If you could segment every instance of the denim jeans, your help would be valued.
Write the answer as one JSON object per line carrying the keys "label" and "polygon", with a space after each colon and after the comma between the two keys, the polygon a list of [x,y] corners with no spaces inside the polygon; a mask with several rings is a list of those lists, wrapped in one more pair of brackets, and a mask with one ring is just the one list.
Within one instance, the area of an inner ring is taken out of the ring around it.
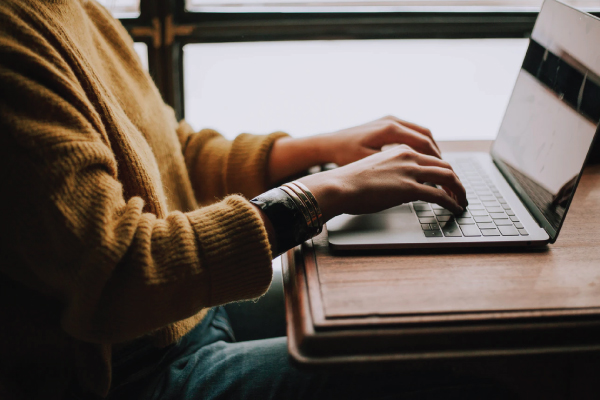
{"label": "denim jeans", "polygon": [[110,400],[133,399],[159,399],[163,400],[194,399],[402,399],[513,399],[512,395],[501,387],[491,382],[457,376],[450,371],[429,371],[401,372],[393,369],[374,372],[317,372],[301,370],[290,364],[285,337],[240,342],[236,342],[225,310],[219,307],[210,311],[202,323],[175,344],[161,350],[146,348],[132,349],[117,357],[114,363],[114,388],[110,396]]}

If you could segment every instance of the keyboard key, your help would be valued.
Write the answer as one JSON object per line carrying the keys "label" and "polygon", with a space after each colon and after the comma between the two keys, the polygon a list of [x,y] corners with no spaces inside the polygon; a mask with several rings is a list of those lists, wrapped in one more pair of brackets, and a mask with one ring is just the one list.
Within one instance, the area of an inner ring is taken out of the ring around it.
{"label": "keyboard key", "polygon": [[483,201],[483,205],[487,207],[495,206],[499,207],[501,205],[496,201]]}
{"label": "keyboard key", "polygon": [[501,235],[498,229],[481,229],[481,234],[482,232],[483,236],[499,236]]}
{"label": "keyboard key", "polygon": [[491,218],[496,219],[505,219],[509,217],[503,212],[491,212],[490,215]]}
{"label": "keyboard key", "polygon": [[434,223],[430,224],[429,223],[431,230],[436,230],[440,228],[440,227],[437,223],[433,224]]}
{"label": "keyboard key", "polygon": [[445,223],[445,225],[442,229],[444,236],[449,237],[462,237],[461,230],[460,230],[458,225],[453,221],[449,221],[451,222]]}
{"label": "keyboard key", "polygon": [[496,229],[496,225],[492,222],[487,222],[489,223],[479,223],[477,224],[480,229]]}
{"label": "keyboard key", "polygon": [[434,210],[435,215],[439,215],[437,216],[444,215],[452,215],[454,214],[450,211],[446,209],[440,209],[442,210],[435,209],[437,210]]}
{"label": "keyboard key", "polygon": [[440,210],[438,209],[445,209],[441,206],[436,204],[431,204],[432,209],[436,210],[436,209]]}
{"label": "keyboard key", "polygon": [[467,201],[468,200],[473,200],[478,199],[478,196],[474,194],[466,194]]}
{"label": "keyboard key", "polygon": [[487,211],[483,210],[471,210],[471,214],[474,216],[486,216],[488,215]]}
{"label": "keyboard key", "polygon": [[416,201],[412,202],[414,204],[412,205],[417,204],[428,204],[427,202],[423,201]]}
{"label": "keyboard key", "polygon": [[439,230],[426,230],[428,231],[424,231],[425,236],[428,237],[443,237],[443,235],[441,231]]}
{"label": "keyboard key", "polygon": [[469,237],[476,237],[481,236],[481,233],[479,229],[476,225],[461,225],[460,228],[462,231],[464,236]]}
{"label": "keyboard key", "polygon": [[484,206],[480,204],[476,204],[469,202],[468,210],[484,210],[485,208]]}
{"label": "keyboard key", "polygon": [[450,215],[446,215],[444,216],[439,216],[438,215],[437,220],[441,222],[445,222],[450,220],[454,217]]}
{"label": "keyboard key", "polygon": [[495,196],[484,195],[479,198],[483,201],[492,201],[496,200]]}
{"label": "keyboard key", "polygon": [[475,224],[475,221],[471,218],[456,218],[456,221],[461,225],[470,225]]}
{"label": "keyboard key", "polygon": [[469,212],[467,211],[465,211],[459,215],[456,215],[457,218],[467,218],[471,216]]}
{"label": "keyboard key", "polygon": [[510,216],[515,216],[515,215],[514,211],[510,210],[505,210],[506,214]]}
{"label": "keyboard key", "polygon": [[435,214],[431,211],[416,211],[417,216],[420,217],[433,217],[434,215]]}
{"label": "keyboard key", "polygon": [[513,224],[510,220],[506,219],[495,219],[494,222],[496,225],[501,226],[512,226]]}
{"label": "keyboard key", "polygon": [[413,204],[415,211],[429,211],[430,209],[429,205],[427,204]]}
{"label": "keyboard key", "polygon": [[430,217],[426,217],[424,218],[419,218],[419,222],[422,224],[426,224],[437,223],[437,220],[434,218]]}
{"label": "keyboard key", "polygon": [[519,218],[515,216],[510,216],[510,220],[514,222],[519,222]]}
{"label": "keyboard key", "polygon": [[509,205],[505,203],[503,203],[505,204],[501,203],[502,208],[505,210],[511,210],[511,209],[510,205]]}
{"label": "keyboard key", "polygon": [[492,221],[491,217],[487,216],[476,216],[472,218],[476,221],[474,222],[481,223],[492,222]]}
{"label": "keyboard key", "polygon": [[422,230],[431,230],[431,224],[421,224]]}
{"label": "keyboard key", "polygon": [[523,229],[524,228],[523,224],[519,222],[515,222],[514,225],[515,227],[519,229]]}
{"label": "keyboard key", "polygon": [[503,236],[519,236],[519,233],[515,227],[511,225],[512,226],[499,226],[498,228]]}
{"label": "keyboard key", "polygon": [[497,197],[498,202],[501,204],[505,204],[507,203],[505,199],[503,197],[499,196],[500,197]]}
{"label": "keyboard key", "polygon": [[521,235],[526,236],[528,236],[529,235],[527,231],[525,229],[521,228],[522,229],[518,229],[518,231]]}
{"label": "keyboard key", "polygon": [[504,213],[504,209],[501,207],[487,207],[487,211],[491,213]]}

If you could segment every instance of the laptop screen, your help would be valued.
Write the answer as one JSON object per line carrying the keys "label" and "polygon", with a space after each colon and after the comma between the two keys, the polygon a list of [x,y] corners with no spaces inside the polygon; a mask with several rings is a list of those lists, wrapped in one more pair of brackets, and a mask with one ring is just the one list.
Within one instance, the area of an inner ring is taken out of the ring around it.
{"label": "laptop screen", "polygon": [[497,138],[492,149],[493,159],[554,242],[561,226],[600,120],[600,20],[553,0],[546,0],[536,22],[527,52]]}

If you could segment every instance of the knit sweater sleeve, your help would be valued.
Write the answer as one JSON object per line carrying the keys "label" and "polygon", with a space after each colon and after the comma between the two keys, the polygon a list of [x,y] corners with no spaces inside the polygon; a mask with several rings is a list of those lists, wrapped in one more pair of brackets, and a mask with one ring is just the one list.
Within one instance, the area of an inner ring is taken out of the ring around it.
{"label": "knit sweater sleeve", "polygon": [[14,41],[5,31],[27,32],[28,26],[16,26],[17,22],[0,18],[0,112],[0,178],[3,196],[1,241],[2,253],[8,257],[0,265],[1,274],[61,304],[61,326],[67,333],[80,340],[101,343],[113,343],[129,340],[195,314],[204,308],[237,300],[259,297],[268,287],[272,277],[270,248],[264,227],[256,210],[241,196],[230,196],[215,204],[186,213],[172,212],[160,215],[139,195],[125,195],[118,173],[119,167],[98,113],[88,98],[88,88],[83,87],[61,55],[37,41],[33,32],[27,42]]}
{"label": "knit sweater sleeve", "polygon": [[267,176],[268,156],[275,141],[280,138],[288,135],[282,132],[276,132],[266,135],[241,134],[231,141],[226,139],[216,131],[211,129],[204,129],[195,133],[186,122],[182,121],[179,125],[178,132],[191,181],[197,200],[201,205],[232,193],[239,193],[250,199],[268,189]]}

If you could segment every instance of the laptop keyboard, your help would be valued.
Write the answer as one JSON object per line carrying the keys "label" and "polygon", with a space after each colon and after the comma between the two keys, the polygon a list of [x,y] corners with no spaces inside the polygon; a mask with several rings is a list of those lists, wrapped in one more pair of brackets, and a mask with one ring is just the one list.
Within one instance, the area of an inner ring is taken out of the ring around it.
{"label": "laptop keyboard", "polygon": [[471,159],[462,159],[453,164],[454,170],[465,187],[469,204],[466,210],[460,215],[456,216],[451,212],[438,205],[419,201],[412,203],[414,209],[426,237],[470,237],[493,236],[528,236],[528,232],[524,228],[518,217],[490,179],[476,161]]}

